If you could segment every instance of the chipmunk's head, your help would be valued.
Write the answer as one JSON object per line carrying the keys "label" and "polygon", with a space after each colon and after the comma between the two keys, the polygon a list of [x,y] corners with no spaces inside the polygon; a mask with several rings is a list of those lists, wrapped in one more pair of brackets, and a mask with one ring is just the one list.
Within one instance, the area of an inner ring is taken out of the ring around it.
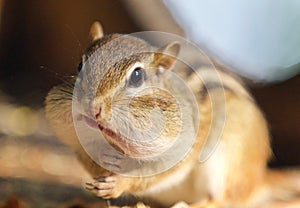
{"label": "chipmunk's head", "polygon": [[139,158],[150,157],[154,155],[158,155],[170,148],[179,135],[182,123],[179,103],[168,89],[168,74],[175,62],[180,48],[178,43],[174,42],[158,49],[152,46],[143,40],[129,35],[111,34],[113,35],[103,35],[101,27],[99,23],[94,23],[91,29],[92,43],[83,56],[82,62],[79,67],[80,73],[80,85],[82,88],[82,96],[78,96],[85,105],[82,115],[88,125],[93,128],[97,128],[102,133],[106,140],[120,151],[132,157]]}

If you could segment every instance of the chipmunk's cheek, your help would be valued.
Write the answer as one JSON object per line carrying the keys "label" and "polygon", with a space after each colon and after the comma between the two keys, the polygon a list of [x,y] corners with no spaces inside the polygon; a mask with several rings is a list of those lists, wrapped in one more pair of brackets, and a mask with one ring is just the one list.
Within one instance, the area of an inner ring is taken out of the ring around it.
{"label": "chipmunk's cheek", "polygon": [[150,134],[136,134],[122,135],[114,131],[99,124],[99,129],[107,141],[113,148],[119,152],[124,154],[132,158],[136,158],[143,159],[148,158],[159,155],[163,153],[169,149],[173,145],[173,141],[168,138]]}
{"label": "chipmunk's cheek", "polygon": [[[150,158],[161,155],[162,154],[170,148],[170,145],[167,145],[170,143],[164,143],[160,141],[148,142],[142,143],[144,142],[135,142],[129,141],[125,147],[126,148],[126,152],[128,152],[128,155],[132,157],[133,158],[145,159]],[[145,139],[141,137],[140,140],[141,140]]]}
{"label": "chipmunk's cheek", "polygon": [[148,148],[150,147],[141,146],[132,144],[131,145],[127,145],[125,152],[125,154],[132,158],[144,160],[146,160],[155,156],[159,155],[161,152],[158,153],[157,151],[152,151],[153,149],[152,147]]}
{"label": "chipmunk's cheek", "polygon": [[132,158],[143,158],[147,157],[152,156],[150,152],[145,150],[147,150],[144,145],[140,144],[138,144],[130,139],[126,138],[126,139],[123,137],[107,129],[103,128],[102,129],[100,125],[99,127],[105,138],[112,147],[119,152],[128,156]]}

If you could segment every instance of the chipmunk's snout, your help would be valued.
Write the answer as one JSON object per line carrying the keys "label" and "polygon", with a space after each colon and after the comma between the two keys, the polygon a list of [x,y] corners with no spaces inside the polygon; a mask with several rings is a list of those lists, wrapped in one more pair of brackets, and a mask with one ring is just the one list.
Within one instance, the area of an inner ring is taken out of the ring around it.
{"label": "chipmunk's snout", "polygon": [[101,121],[107,121],[111,120],[111,103],[107,100],[102,101],[104,102],[98,102],[94,107],[94,113],[96,120]]}

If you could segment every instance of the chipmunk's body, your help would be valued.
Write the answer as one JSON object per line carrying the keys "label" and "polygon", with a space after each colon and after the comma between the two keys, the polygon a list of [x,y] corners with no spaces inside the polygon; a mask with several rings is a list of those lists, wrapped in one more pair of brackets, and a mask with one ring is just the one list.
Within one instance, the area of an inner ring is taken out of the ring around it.
{"label": "chipmunk's body", "polygon": [[[199,128],[195,142],[185,158],[169,169],[158,174],[142,177],[127,177],[112,173],[99,166],[89,157],[78,141],[77,135],[74,128],[72,114],[72,99],[73,87],[67,84],[56,87],[51,90],[46,100],[46,115],[58,138],[75,150],[86,169],[96,179],[94,183],[88,184],[88,188],[97,195],[106,198],[115,198],[124,193],[130,193],[152,199],[161,205],[167,207],[183,201],[193,206],[205,207],[212,204],[218,207],[262,207],[262,205],[269,205],[279,200],[289,201],[300,195],[300,173],[291,173],[273,172],[267,169],[266,165],[271,153],[268,129],[264,117],[251,97],[241,84],[230,76],[222,72],[218,73],[221,83],[213,75],[212,70],[200,68],[197,72],[184,77],[186,83],[193,93],[196,99],[200,116]],[[115,105],[113,95],[121,100],[130,98],[137,88],[149,85],[167,89],[177,87],[163,74],[173,66],[174,58],[162,54],[165,52],[176,57],[179,49],[176,44],[170,44],[155,54],[138,56],[107,69],[101,74],[102,80],[96,82],[98,74],[94,74],[89,77],[82,77],[88,80],[83,86],[85,93],[96,92],[96,98],[90,102],[90,108],[85,114],[95,119],[100,129],[110,143],[123,153],[133,157],[155,154],[172,143],[179,127],[183,125],[177,112],[177,106],[173,102],[171,97],[162,90],[144,91],[139,96],[133,97],[130,103],[130,114],[136,119],[147,118],[148,109],[160,108],[167,118],[171,117],[162,133],[162,140],[152,146],[138,141],[134,143],[126,141],[131,134],[126,135],[117,121],[111,122],[113,118],[111,112]],[[199,162],[200,153],[206,150],[205,142],[209,132],[214,132],[214,128],[218,128],[218,122],[214,123],[213,118],[217,118],[221,108],[225,110],[226,119],[218,144],[209,158],[204,162]],[[92,29],[94,43],[84,56],[83,65],[83,71],[86,61],[96,49],[121,35],[102,36],[96,24]],[[129,37],[128,44],[118,43],[122,46],[118,50],[125,50],[148,49],[152,47],[145,42]],[[106,67],[113,57],[97,57],[89,66]],[[147,76],[141,84],[138,76]],[[192,112],[186,111],[187,116],[193,117]],[[212,106],[211,99],[212,95],[216,98]],[[218,98],[225,97],[225,103]],[[140,68],[145,68],[144,72],[140,72]],[[200,74],[203,80],[197,79]],[[136,67],[136,63],[143,64]]]}

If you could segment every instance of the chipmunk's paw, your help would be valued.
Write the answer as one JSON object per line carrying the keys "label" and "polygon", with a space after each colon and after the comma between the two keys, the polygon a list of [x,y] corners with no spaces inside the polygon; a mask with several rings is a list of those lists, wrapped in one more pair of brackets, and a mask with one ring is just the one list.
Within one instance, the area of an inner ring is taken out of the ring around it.
{"label": "chipmunk's paw", "polygon": [[105,199],[114,198],[115,198],[119,197],[122,193],[123,191],[119,183],[119,177],[116,175],[112,175],[108,176],[103,176],[96,178],[95,178],[93,182],[86,183],[86,189],[90,191],[96,195]]}

